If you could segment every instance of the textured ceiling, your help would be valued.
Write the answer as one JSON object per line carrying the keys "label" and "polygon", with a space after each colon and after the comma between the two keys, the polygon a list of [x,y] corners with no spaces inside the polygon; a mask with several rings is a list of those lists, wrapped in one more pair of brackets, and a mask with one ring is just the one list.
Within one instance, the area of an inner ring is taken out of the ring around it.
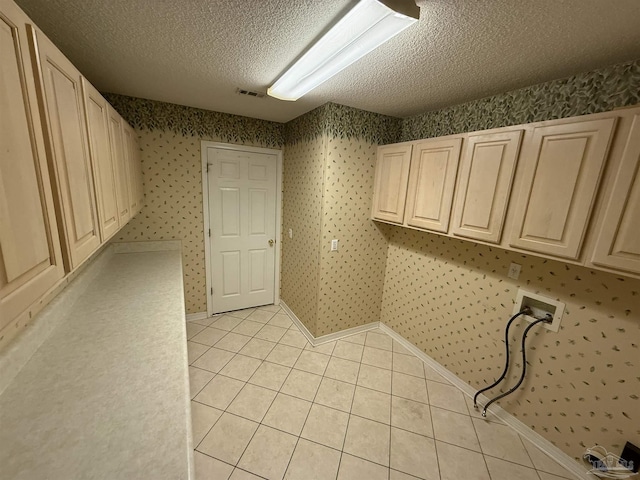
{"label": "textured ceiling", "polygon": [[419,0],[421,7],[421,21],[294,103],[266,97],[262,99],[235,95],[236,87],[262,92],[332,23],[357,1],[353,0],[19,0],[18,3],[99,90],[276,121],[287,121],[329,101],[384,114],[403,117],[629,60],[640,58],[640,0]]}

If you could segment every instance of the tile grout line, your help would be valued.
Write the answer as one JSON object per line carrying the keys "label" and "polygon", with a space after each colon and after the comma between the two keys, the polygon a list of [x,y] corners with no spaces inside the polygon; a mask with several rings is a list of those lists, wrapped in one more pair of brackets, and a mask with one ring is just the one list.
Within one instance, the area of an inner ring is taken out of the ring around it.
{"label": "tile grout line", "polygon": [[[440,464],[438,455],[437,444],[438,440],[436,438],[435,423],[434,425],[433,418],[432,407],[431,402],[428,405],[430,420],[432,428],[435,453],[436,455],[436,466],[438,470],[438,476],[441,480],[442,476],[440,468]],[[427,390],[427,400],[430,402],[430,398],[428,392],[428,385],[425,377],[425,387]],[[426,378],[426,372],[425,375]]]}
{"label": "tile grout line", "polygon": [[[207,431],[200,441],[195,447],[194,445],[194,452],[197,451],[200,453],[204,453],[197,450],[197,449],[202,442],[203,442],[206,437],[211,431],[219,421],[225,413],[229,413],[230,415],[234,415],[229,412],[227,412],[228,407],[229,407],[248,383],[248,380],[246,383],[245,381],[243,386],[233,398],[231,401],[223,411],[223,414],[218,417],[218,418]],[[219,372],[223,370],[238,354],[239,356],[239,353],[235,352],[234,356],[229,359],[220,369],[218,372],[212,372],[210,373],[214,373],[214,377],[212,377],[206,385],[202,387],[198,393],[198,394],[194,395],[195,396],[189,400],[194,401],[196,400],[193,399],[217,376],[221,374]],[[216,344],[228,335],[228,333],[232,333],[229,331],[218,340],[215,344],[209,347],[201,356],[203,355],[211,349]],[[210,406],[212,405],[202,404],[205,405],[211,408],[217,408]],[[233,377],[228,377],[224,375],[222,375],[223,377],[227,378],[231,378]],[[195,358],[194,362],[198,360],[196,359]],[[201,369],[207,371],[209,370],[203,369]],[[200,403],[202,402],[199,402],[195,401],[197,402],[195,403]],[[215,323],[215,321],[211,323]],[[204,328],[208,328],[210,327],[206,327]],[[193,368],[197,368],[199,367],[195,367]],[[239,379],[235,379],[233,380],[237,380]],[[233,317],[236,318],[238,317]],[[223,349],[218,349],[221,350]],[[193,365],[188,365],[191,366]],[[251,376],[249,379],[250,380]],[[239,417],[242,418],[244,417]],[[193,418],[192,421],[193,423]],[[255,431],[254,434],[255,436]],[[244,450],[243,453],[244,455]]]}
{"label": "tile grout line", "polygon": [[[344,449],[346,442],[346,435],[350,421],[351,416],[357,416],[361,418],[368,419],[366,417],[362,417],[358,415],[353,414],[353,405],[355,398],[355,392],[358,386],[358,380],[361,368],[363,364],[373,367],[388,371],[389,369],[375,365],[370,365],[362,362],[364,354],[364,348],[372,348],[383,351],[388,351],[388,350],[375,347],[366,344],[366,335],[365,337],[365,343],[361,344],[352,342],[346,342],[355,345],[362,345],[362,352],[360,356],[360,362],[358,362],[358,367],[356,377],[355,384],[350,384],[350,382],[345,382],[342,380],[334,379],[325,376],[327,370],[328,364],[325,367],[322,375],[320,375],[321,378],[320,383],[325,378],[348,384],[353,385],[354,389],[354,395],[351,401],[351,406],[349,412],[349,420],[347,424],[347,428],[345,431],[345,439],[344,437],[340,458],[338,465],[338,474],[340,468],[343,455],[345,454]],[[338,342],[343,339],[338,339],[334,341],[333,348],[330,353],[320,352],[315,352],[312,348],[308,348],[310,344],[309,341],[305,342],[305,346],[301,350],[293,365],[294,366],[289,367],[286,365],[279,364],[271,361],[267,362],[266,357],[264,359],[258,358],[261,362],[258,368],[266,362],[271,363],[289,368],[291,368],[285,380],[280,387],[276,392],[276,396],[267,409],[267,413],[269,409],[270,409],[278,394],[286,395],[295,398],[301,398],[294,395],[285,394],[281,392],[282,388],[291,374],[291,371],[294,369],[299,371],[306,372],[306,371],[295,368],[295,365],[299,359],[299,358],[303,351],[308,350],[314,353],[320,354],[329,357],[329,359],[334,358],[350,361],[354,361],[349,358],[345,359],[345,358],[334,355],[335,350]],[[391,349],[392,365],[391,371],[392,379],[392,389],[390,395],[391,404],[390,407],[392,410],[393,402],[393,397],[395,396],[399,398],[406,398],[397,395],[393,395],[393,373],[401,373],[410,376],[414,378],[422,378],[426,385],[427,380],[426,375],[426,371],[424,377],[419,377],[410,373],[400,372],[395,372],[394,369],[395,365],[393,360],[395,355],[403,355],[411,358],[411,357],[420,359],[414,355],[410,354],[408,355],[403,353],[395,352],[393,350],[393,338],[392,340],[392,351]],[[521,467],[528,468],[535,470],[538,477],[540,473],[535,466],[535,464],[531,458],[531,456],[525,446],[523,445],[531,463],[533,466],[533,468],[514,462],[509,461],[511,460],[500,459],[507,462]],[[466,409],[468,413],[464,414],[454,410],[449,410],[442,407],[437,407],[451,412],[468,416],[472,421],[473,428],[477,438],[477,432],[473,420],[475,417],[471,415],[469,409],[470,409],[469,405],[466,401]],[[482,450],[482,446],[480,445],[481,452],[475,452],[474,450],[466,448],[456,444],[447,442],[443,442],[443,443],[452,445],[457,447],[462,448],[471,452],[480,453],[483,455],[483,459],[488,473],[488,466],[486,462],[486,456]],[[317,390],[311,403],[312,407],[314,404],[323,405],[316,402],[317,397],[319,391],[320,385],[319,385]],[[264,341],[269,341],[274,344],[274,345],[267,356],[271,354],[274,348],[275,349],[277,345],[282,345],[291,346],[286,344],[281,344],[280,341],[276,342],[273,342],[269,340]],[[312,440],[308,440],[308,441],[337,451],[337,449]],[[225,366],[232,360],[238,355],[250,356],[239,352],[231,352],[235,354],[229,361],[229,362],[225,363]],[[439,458],[437,455],[437,442],[441,440],[436,439],[434,434],[433,440],[436,445],[436,458],[439,463]],[[438,380],[433,380],[433,382],[450,385],[452,385],[443,378],[442,381],[438,382]],[[428,403],[430,414],[432,424],[433,426],[433,418],[431,408],[433,406]],[[361,386],[362,388],[387,394],[387,392],[381,392],[373,388],[365,387]],[[295,449],[299,443],[299,439],[303,437],[301,437],[302,429],[299,436],[298,434],[298,439],[294,448],[293,452],[295,452]],[[303,425],[303,430],[307,423],[311,408],[308,413]],[[391,449],[390,447],[389,462],[388,469],[391,470]],[[198,358],[215,346],[215,344],[211,346],[207,346],[210,347],[201,355]],[[195,366],[193,367],[201,370],[209,372],[209,370],[203,369]],[[367,461],[371,461],[355,455],[353,456],[357,458],[362,458],[362,460]],[[422,362],[423,366],[423,370],[427,368],[426,363]],[[389,424],[390,430],[392,426],[392,421],[390,417]],[[251,379],[255,373],[249,379],[249,380],[242,383],[248,384]],[[289,464],[286,466],[288,470],[292,458],[292,456],[289,460]],[[213,372],[214,376],[207,384],[219,373]],[[387,335],[386,336],[386,332],[380,332],[384,335],[389,338],[392,338]],[[416,433],[401,428],[399,429],[412,433]],[[273,312],[269,312],[273,314],[270,320],[277,314]],[[263,325],[259,331],[266,325],[268,325],[268,321],[267,323]],[[296,324],[292,324],[288,330],[292,328]],[[261,420],[258,425],[264,425]],[[273,427],[269,427],[279,431],[281,430]],[[257,332],[251,338],[258,338],[254,336],[258,333]],[[385,425],[383,422],[379,422],[375,422]],[[237,398],[235,396],[231,403]],[[266,414],[261,418],[264,420]],[[226,335],[231,332],[227,331]],[[325,405],[325,407],[330,408],[334,407],[329,407]],[[367,334],[370,332],[362,332]],[[268,390],[274,391],[272,388]],[[253,440],[253,435],[252,438],[249,443]],[[244,450],[243,453],[240,458],[244,455]],[[218,341],[222,340],[223,336]],[[493,458],[498,458],[490,455]],[[242,320],[249,320],[246,318]],[[311,371],[306,373],[312,373]],[[267,388],[266,386],[261,388]],[[414,401],[416,400],[410,399],[408,399]],[[371,462],[375,464],[377,462]],[[296,346],[295,348],[300,349]],[[291,433],[287,432],[282,432],[285,433]],[[278,328],[283,328],[282,326]],[[232,333],[237,333],[236,331]],[[193,343],[198,343],[197,341]],[[250,358],[255,358],[254,356]],[[195,358],[194,362],[197,360]],[[228,378],[233,378],[232,376]],[[200,403],[199,401],[195,403]],[[424,436],[428,438],[425,434]],[[522,444],[522,437],[521,442]],[[390,443],[391,445],[391,438]],[[391,417],[391,411],[390,414]],[[423,402],[418,402],[421,403]],[[226,408],[225,411],[226,413]],[[243,418],[245,417],[240,417]],[[255,431],[254,434],[255,436]],[[417,434],[420,435],[422,434]],[[245,450],[246,452],[246,447]]]}
{"label": "tile grout line", "polygon": [[[282,366],[293,369],[303,372],[318,375],[317,373],[304,370],[295,367],[300,355],[305,351],[305,349],[301,349],[297,347],[290,347],[295,348],[301,351],[293,365],[290,367],[287,365],[281,364],[267,359],[269,355],[263,359],[258,357],[253,357],[244,353],[242,353],[242,349],[238,351],[225,350],[216,346],[216,343],[208,349],[214,348],[229,353],[233,353],[234,355],[231,359],[220,368],[217,372],[193,365],[188,365],[194,368],[218,375],[248,383],[250,379],[246,381],[242,380],[220,373],[224,367],[234,359],[238,355],[255,359],[260,361]],[[424,404],[431,405],[428,401],[426,403],[415,399],[391,393],[368,386],[358,385],[356,379],[356,383],[351,385],[359,386],[363,388],[390,395]],[[425,385],[428,382],[425,377],[420,377],[413,375],[395,371],[387,369],[373,365],[367,364],[363,364],[369,366],[367,367],[378,368],[392,373],[391,378],[393,378],[393,373],[410,376],[410,377],[418,379],[425,381]],[[358,362],[353,360],[347,359],[340,357],[326,354],[318,352],[314,352],[310,350],[307,350],[313,353],[326,356],[332,358],[337,358],[337,359],[355,363],[362,364],[362,362]],[[456,410],[452,410],[445,407],[439,406],[433,406],[450,412],[469,416],[468,414],[462,413]],[[320,377],[327,378],[342,382],[351,384],[352,383],[343,380],[335,379],[331,377],[326,377],[326,367],[324,372]],[[274,343],[274,346],[271,351],[279,345],[290,346],[290,345],[285,344],[279,343]],[[441,383],[445,385],[451,386],[450,384],[446,383]],[[378,350],[385,351],[387,350],[379,349]],[[436,383],[440,383],[441,382],[433,381]],[[306,345],[309,345],[308,341]],[[358,373],[360,369],[359,366]]]}
{"label": "tile grout line", "polygon": [[[390,398],[389,426],[389,461],[388,459],[389,466],[388,477],[390,480],[391,472],[392,442],[392,422],[393,400],[393,376],[394,378],[393,372],[394,362],[393,343],[393,339],[391,344],[392,349],[391,358],[391,375]],[[426,383],[425,386],[426,389]]]}
{"label": "tile grout line", "polygon": [[[285,394],[281,391],[286,382],[290,376],[294,369],[297,371],[302,371],[294,368],[302,353],[310,342],[307,341],[291,367],[286,367],[290,369],[285,379],[282,383],[276,394],[273,399],[259,423],[258,427],[252,436],[240,457],[238,463],[240,462],[246,451],[246,450],[255,436],[255,432],[256,433],[260,426],[264,426],[268,428],[272,428],[275,430],[280,431],[289,435],[292,433],[288,432],[285,432],[276,428],[266,425],[262,423],[267,414],[271,408],[277,397],[279,393],[280,394],[289,396],[293,398],[299,398],[297,399],[308,401],[292,395]],[[314,396],[314,398],[311,402],[311,405],[308,412],[299,435],[297,437],[296,443],[293,449],[290,457],[284,472],[283,476],[285,475],[290,465],[292,459],[301,437],[302,432],[307,421],[312,407],[314,403],[316,397],[319,390],[319,385]],[[262,360],[261,365],[267,360]],[[324,378],[322,374],[320,378]],[[298,348],[297,346],[292,348]],[[276,345],[281,343],[278,342]],[[304,372],[307,373],[312,373],[310,372]],[[326,366],[325,369],[326,372]],[[262,387],[265,388],[267,387]],[[243,418],[245,417],[240,417]]]}
{"label": "tile grout line", "polygon": [[[256,434],[260,427],[264,425],[265,427],[269,427],[262,423],[262,421],[266,415],[273,404],[273,403],[277,397],[277,395],[278,391],[274,396],[272,400],[261,419],[259,422],[255,422],[254,420],[246,419],[252,421],[259,424],[249,440],[238,460],[235,466],[235,468],[239,468],[238,466],[243,457],[252,441],[255,437]],[[252,474],[263,477],[253,472],[251,472],[247,470],[242,469],[240,470],[246,471]],[[237,395],[236,396],[228,406],[227,409],[231,406]],[[229,415],[234,415],[233,413],[229,412],[225,409],[225,412],[231,414]],[[246,418],[239,415],[235,415],[241,418]],[[246,382],[245,386],[248,384]],[[238,392],[238,396],[239,394],[241,392]]]}
{"label": "tile grout line", "polygon": [[[285,365],[279,364],[271,361],[258,359],[253,357],[249,357],[243,354],[238,353],[228,362],[231,362],[235,357],[239,355],[244,357],[253,358],[262,362],[261,364],[267,363],[280,366],[308,374],[319,376],[324,379],[324,378],[338,382],[343,383],[354,386],[354,390],[357,387],[375,392],[410,401],[449,412],[454,414],[461,415],[469,417],[469,415],[459,412],[455,410],[451,410],[440,406],[433,405],[410,398],[405,397],[384,391],[379,390],[366,386],[355,384],[342,380],[337,379],[330,377],[326,377],[325,375],[321,375],[294,367],[289,367]],[[295,398],[306,401],[310,401],[306,399],[295,395],[287,393],[282,392],[271,388],[249,382],[253,377],[259,368],[259,366],[250,379],[246,381],[220,373],[216,373],[205,369],[199,369],[206,371],[210,373],[214,373],[214,376],[219,376],[244,383],[263,388]],[[382,425],[392,425],[354,413],[350,413],[351,415],[378,423]],[[412,433],[423,436],[429,438],[435,439],[435,437],[431,437],[423,434],[414,432],[400,427],[394,426],[394,428],[397,428],[407,432]],[[474,451],[474,450],[444,441],[442,443],[450,443],[451,445],[458,446],[461,448],[464,448],[470,451]],[[209,406],[213,408],[218,408],[211,405],[206,404],[200,401],[194,400],[198,403]],[[319,403],[319,405],[325,406],[332,409],[342,411],[336,408]],[[288,372],[287,379],[290,374],[292,372]],[[286,383],[286,378],[283,384]],[[420,378],[419,376],[414,378]],[[481,451],[476,453],[482,453]]]}
{"label": "tile grout line", "polygon": [[[283,479],[286,474],[291,464],[291,461],[299,443],[303,432],[314,404],[315,404],[315,398],[316,398],[322,382],[322,378],[324,378],[324,373],[327,367],[326,365],[323,371],[323,375],[321,375],[321,379],[318,385],[318,387],[311,402],[311,405],[308,411],[301,429],[300,433],[297,437],[296,443],[293,449],[285,470],[283,474]],[[293,372],[293,366],[291,370]],[[307,341],[307,343],[311,343]],[[328,366],[328,361],[327,364]],[[311,372],[306,372],[309,373]],[[337,472],[336,475],[337,477]]]}
{"label": "tile grout line", "polygon": [[[244,385],[236,394],[226,408],[222,410],[223,414],[217,419],[200,441],[197,446],[193,447],[195,452],[197,448],[201,444],[214,427],[222,417],[224,413],[228,413],[232,415],[230,412],[227,412],[227,409],[233,402],[244,388]],[[221,370],[237,356],[236,354],[219,370]],[[226,378],[232,378],[224,375],[220,375]],[[210,405],[206,405],[212,408],[217,408]],[[219,376],[220,374],[218,373],[214,376]],[[244,381],[245,385],[248,383]],[[214,379],[212,378],[209,383]],[[201,401],[196,403],[202,403]],[[238,379],[233,379],[236,380]]]}
{"label": "tile grout line", "polygon": [[[346,441],[352,414],[354,399],[355,401],[355,394],[357,386],[357,383],[359,376],[362,363],[361,361],[358,365],[354,387],[354,392],[352,397],[348,415],[346,428],[341,450],[340,459],[338,463],[338,469],[336,473],[336,479],[339,474],[343,456],[344,456],[345,452]],[[366,342],[366,336],[368,332],[364,332],[365,334],[365,344]],[[362,355],[364,355],[364,342],[363,345],[363,351]],[[359,459],[360,457],[355,456]]]}
{"label": "tile grout line", "polygon": [[[254,474],[243,469],[235,466],[227,462],[206,453],[198,451],[199,454],[204,455],[208,457],[226,465],[230,466],[232,469],[230,476],[234,474],[232,473],[237,469],[255,476],[262,479],[267,480],[269,480],[264,477]],[[230,478],[231,477],[227,477],[227,480]],[[197,477],[196,480],[198,480]]]}
{"label": "tile grout line", "polygon": [[[202,370],[208,373],[213,373],[213,377],[208,381],[206,383],[203,387],[190,398],[191,401],[193,401],[195,397],[201,393],[206,387],[218,374],[211,372],[210,372],[207,370]],[[192,368],[196,368],[198,367],[194,367]]]}
{"label": "tile grout line", "polygon": [[[293,370],[293,368],[292,367],[287,376],[287,377],[283,383],[280,388],[276,393],[269,406],[265,412],[260,421],[260,422],[254,422],[259,424],[258,425],[258,426],[252,435],[242,452],[238,459],[234,468],[238,468],[237,466],[246,452],[253,439],[254,439],[257,432],[260,426],[264,426],[269,428],[273,428],[266,425],[265,426],[262,422],[264,418],[273,404],[276,398],[282,387],[290,375]],[[229,407],[237,397],[242,390],[242,388],[238,393],[225,409],[224,412],[229,414],[231,415],[235,415],[232,413],[226,411]],[[262,360],[260,365],[264,364],[264,360]],[[242,417],[238,415],[239,418],[245,418],[243,417]],[[260,366],[259,365],[256,369],[257,372],[257,370]],[[249,382],[245,382],[245,387],[247,383]],[[252,474],[254,473],[252,472],[248,472]],[[242,469],[240,470],[247,471],[243,469]],[[297,447],[297,443],[296,441],[296,445]],[[294,450],[295,452],[295,448],[294,446]],[[293,457],[293,453],[292,451],[292,455]],[[250,376],[249,381],[251,378]],[[287,467],[288,469],[288,464]],[[286,474],[286,469],[285,472]]]}
{"label": "tile grout line", "polygon": [[[525,443],[524,444],[525,440],[519,433],[518,436],[520,439],[522,445],[530,460],[534,470],[535,470],[539,477],[541,472],[544,473],[556,476],[565,479],[567,478],[538,468],[536,464]],[[538,447],[532,446],[536,449]]]}
{"label": "tile grout line", "polygon": [[[472,426],[476,435],[477,440],[480,447],[480,452],[483,458],[484,464],[490,479],[493,478],[487,462],[487,457],[489,457],[504,461],[521,467],[527,467],[523,465],[503,458],[501,458],[487,454],[484,450],[478,434],[475,422],[473,422],[474,417],[471,413],[471,408],[467,402],[467,409],[469,412],[469,416],[471,419]],[[536,474],[539,476],[536,469]],[[527,454],[529,456],[528,451]]]}
{"label": "tile grout line", "polygon": [[[233,398],[229,403],[225,409],[223,410],[223,414],[214,422],[207,432],[200,441],[194,448],[194,452],[197,451],[200,453],[204,453],[197,450],[197,449],[207,436],[219,421],[225,413],[229,414],[230,415],[245,419],[246,420],[252,421],[254,420],[247,419],[244,417],[228,412],[228,409],[233,403],[238,396],[244,389],[247,385],[254,385],[247,382],[252,378],[255,373],[255,371],[254,371],[250,378],[245,382],[243,386]],[[277,394],[281,392],[278,390],[275,395],[260,422],[255,422],[259,424],[258,425],[258,426],[254,432],[246,446],[235,465],[233,465],[234,469],[239,467],[237,467],[237,466],[242,458],[248,447],[251,442],[255,436],[255,435],[259,428],[262,423],[262,421],[273,404],[273,403],[277,397]],[[240,354],[239,352],[235,352],[233,357],[232,357],[221,367],[219,371],[219,372],[212,372],[216,374],[214,376],[207,384],[217,376],[221,374],[219,373],[221,371],[234,359]],[[261,361],[260,365],[256,369],[256,372],[260,367],[265,361],[266,360],[261,360]],[[228,377],[224,375],[220,375],[227,378],[231,378],[235,380],[239,380],[232,377]],[[229,332],[230,334],[230,331],[222,337],[218,341],[222,340],[222,338],[226,337]],[[292,367],[287,376],[287,379],[293,369]],[[213,349],[213,345],[207,350],[208,352],[212,347]],[[212,408],[216,408],[209,405],[206,405]],[[275,313],[274,313],[270,319],[274,317]],[[242,320],[242,321],[246,320],[248,317]],[[255,335],[252,337],[250,338],[255,338]],[[263,326],[266,325],[267,324],[263,324]],[[195,358],[194,362],[197,360]],[[247,470],[239,469],[245,471]],[[200,402],[195,402],[198,403],[202,403]],[[237,318],[239,317],[235,317],[233,318]],[[258,331],[262,330],[262,328]],[[202,354],[206,353],[206,351]],[[197,368],[199,367],[195,367],[193,368]],[[193,399],[190,401],[194,401]],[[250,472],[248,473],[252,473],[254,472]],[[284,381],[283,384],[281,385],[284,385]],[[257,331],[256,334],[258,333]],[[223,349],[218,349],[221,350]],[[229,352],[232,353],[234,352]],[[254,357],[249,357],[252,358]],[[285,381],[286,383],[286,378]],[[266,387],[261,387],[264,388]],[[202,404],[205,405],[207,404]],[[211,457],[214,458],[216,457]],[[263,478],[265,477],[260,477]]]}

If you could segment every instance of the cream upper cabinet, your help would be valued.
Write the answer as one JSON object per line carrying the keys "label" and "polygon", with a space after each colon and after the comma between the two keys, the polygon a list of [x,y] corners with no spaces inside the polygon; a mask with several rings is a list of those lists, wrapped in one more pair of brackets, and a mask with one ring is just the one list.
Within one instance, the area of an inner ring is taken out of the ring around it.
{"label": "cream upper cabinet", "polygon": [[404,214],[412,146],[408,144],[395,145],[378,147],[372,213],[372,218],[402,225]]}
{"label": "cream upper cabinet", "polygon": [[139,150],[135,133],[132,127],[122,120],[125,160],[128,171],[128,192],[131,217],[135,216],[141,210],[142,192],[140,160]]}
{"label": "cream upper cabinet", "polygon": [[6,337],[4,328],[11,329],[9,335],[17,330],[11,325],[33,303],[55,285],[64,275],[61,253],[45,152],[25,26],[29,19],[12,1],[0,0],[0,216],[0,338]]}
{"label": "cream upper cabinet", "polygon": [[120,225],[123,226],[128,222],[131,217],[129,198],[129,170],[127,162],[128,156],[125,156],[125,147],[122,126],[123,121],[119,114],[110,106],[108,106],[108,117],[109,137],[111,149],[112,161],[115,167],[116,177],[116,195],[119,214]]}
{"label": "cream upper cabinet", "polygon": [[456,200],[453,215],[451,232],[455,235],[495,243],[500,241],[522,136],[522,130],[489,133],[469,136],[461,159],[459,179],[456,190]]}
{"label": "cream upper cabinet", "polygon": [[40,31],[30,27],[32,44],[32,54],[39,71],[35,78],[39,90],[45,129],[45,142],[48,152],[50,167],[54,181],[54,191],[60,204],[59,212],[64,233],[64,248],[68,270],[74,269],[101,245],[99,224],[97,215],[91,163],[87,141],[80,73]]}
{"label": "cream upper cabinet", "polygon": [[605,211],[597,232],[597,238],[591,260],[594,264],[634,273],[640,274],[640,114],[634,116],[630,132],[627,138],[621,162],[614,181],[613,188],[606,204]]}
{"label": "cream upper cabinet", "polygon": [[116,168],[110,147],[108,125],[108,103],[100,94],[87,80],[82,78],[82,86],[91,158],[93,169],[100,227],[103,242],[113,236],[118,230],[120,226],[117,201],[116,184]]}
{"label": "cream upper cabinet", "polygon": [[594,202],[616,119],[608,119],[556,124],[536,127],[523,146],[520,162],[523,169],[523,175],[519,198],[514,211],[514,225],[509,244],[514,247],[568,259],[578,259]]}
{"label": "cream upper cabinet", "polygon": [[462,137],[455,138],[426,140],[415,144],[413,148],[406,205],[405,224],[411,226],[446,233],[448,229],[456,177],[462,142]]}
{"label": "cream upper cabinet", "polygon": [[134,131],[133,142],[133,149],[134,167],[136,179],[136,189],[138,197],[138,211],[140,211],[144,204],[143,174],[142,168],[141,153],[140,149],[139,144]]}

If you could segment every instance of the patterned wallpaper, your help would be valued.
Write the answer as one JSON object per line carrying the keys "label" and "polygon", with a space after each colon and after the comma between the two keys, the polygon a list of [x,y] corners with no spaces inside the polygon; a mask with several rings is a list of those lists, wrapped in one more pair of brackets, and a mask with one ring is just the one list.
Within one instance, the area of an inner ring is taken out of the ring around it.
{"label": "patterned wallpaper", "polygon": [[[136,129],[141,153],[145,199],[141,212],[124,227],[116,236],[115,241],[135,241],[177,239],[182,240],[183,248],[183,264],[186,310],[188,314],[206,311],[206,283],[204,254],[203,213],[201,151],[200,140],[227,141],[228,138],[187,136],[170,131]],[[248,144],[255,146],[266,146],[258,144]]]}
{"label": "patterned wallpaper", "polygon": [[[467,242],[388,225],[386,230],[389,240],[381,318],[386,323],[467,382],[481,389],[500,375],[504,358],[503,330],[510,313],[519,287],[560,299],[567,305],[559,334],[539,330],[529,338],[531,371],[521,390],[500,402],[508,411],[576,459],[590,446],[597,442],[618,453],[626,440],[640,444],[640,377],[638,373],[640,353],[640,281]],[[542,84],[404,119],[401,139],[409,140],[598,112],[640,103],[640,61],[633,61],[608,68]],[[510,280],[506,275],[511,260],[523,265],[520,281]],[[520,375],[517,367],[512,375]]]}
{"label": "patterned wallpaper", "polygon": [[[320,239],[322,224],[322,201],[326,136],[321,135],[312,140],[305,140],[285,147],[283,158],[283,200],[281,258],[281,298],[291,308],[310,331],[315,332],[317,323],[320,268]],[[288,229],[293,229],[293,239],[288,238]]]}
{"label": "patterned wallpaper", "polygon": [[[388,252],[381,320],[474,387],[481,388],[493,382],[501,374],[504,363],[504,328],[512,310],[518,288],[556,298],[567,304],[559,333],[538,329],[528,337],[528,362],[530,367],[525,383],[518,392],[500,401],[500,405],[576,459],[589,447],[597,443],[619,453],[627,440],[640,445],[640,281],[553,261],[403,228],[388,226],[390,243]],[[511,261],[522,264],[522,272],[518,281],[509,279],[506,274]],[[518,353],[514,375],[519,377],[521,361]]]}
{"label": "patterned wallpaper", "polygon": [[[265,146],[284,145],[282,298],[317,336],[378,319],[375,300],[382,298],[379,318],[462,378],[478,388],[498,375],[503,357],[502,331],[518,286],[562,299],[568,306],[559,334],[539,331],[531,337],[531,372],[521,392],[501,402],[509,411],[574,457],[596,442],[618,451],[625,439],[640,444],[638,353],[640,342],[640,282],[580,267],[397,227],[375,225],[368,220],[372,187],[375,145],[588,113],[640,102],[640,62],[636,61],[400,120],[329,103],[283,126],[278,124],[123,97],[108,96],[124,117],[137,127],[141,142],[146,197],[143,211],[120,233],[121,240],[152,240],[175,237],[184,240],[185,285],[188,313],[205,311],[205,301],[200,172],[200,138]],[[511,260],[524,265],[518,282],[505,277]],[[335,237],[342,241],[338,253],[328,253],[329,240]],[[293,229],[294,239],[288,239],[287,229]]]}
{"label": "patterned wallpaper", "polygon": [[251,118],[144,99],[131,97],[108,93],[102,93],[105,97],[118,112],[135,128],[139,130],[169,132],[187,137],[214,138],[218,141],[243,145],[253,144],[268,147],[279,147],[283,145],[283,124]]}
{"label": "patterned wallpaper", "polygon": [[186,308],[188,313],[206,311],[203,217],[200,145],[200,139],[171,132],[136,130],[141,151],[145,200],[141,212],[126,225],[117,235],[116,241],[136,241],[180,239],[183,245],[183,266]]}
{"label": "patterned wallpaper", "polygon": [[[385,143],[398,138],[401,120],[330,103],[289,122],[285,127],[284,177],[283,200],[284,206],[282,276],[281,297],[314,335],[319,336],[379,320],[387,245],[386,240],[370,217],[377,144]],[[340,245],[338,252],[329,252],[330,241],[334,238],[339,239]],[[290,227],[294,232],[293,242],[286,235]]]}
{"label": "patterned wallpaper", "polygon": [[528,123],[559,118],[609,111],[619,107],[640,104],[640,59],[598,70],[584,73],[571,77],[548,82],[415,116],[403,119],[401,141],[405,141]]}
{"label": "patterned wallpaper", "polygon": [[[323,335],[379,320],[387,250],[387,241],[374,221],[369,220],[372,199],[377,145],[358,138],[347,139],[328,137],[324,186],[320,272],[320,290],[316,336]],[[330,252],[330,241],[339,238],[339,251]]]}
{"label": "patterned wallpaper", "polygon": [[358,139],[377,144],[395,143],[400,136],[402,120],[395,117],[386,116],[333,103],[328,103],[287,123],[284,128],[285,144],[293,144],[307,140],[312,140],[325,133],[331,138],[352,139]]}

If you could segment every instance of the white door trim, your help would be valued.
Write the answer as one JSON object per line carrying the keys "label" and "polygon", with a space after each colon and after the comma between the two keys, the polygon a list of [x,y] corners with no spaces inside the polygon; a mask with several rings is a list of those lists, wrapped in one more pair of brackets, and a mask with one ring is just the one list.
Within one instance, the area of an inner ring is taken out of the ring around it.
{"label": "white door trim", "polygon": [[211,253],[211,248],[209,240],[210,221],[209,212],[209,198],[207,168],[207,159],[206,150],[211,147],[221,149],[259,153],[275,155],[277,164],[276,179],[276,230],[275,265],[274,303],[279,304],[280,283],[281,231],[282,199],[282,150],[247,146],[209,141],[201,141],[201,145],[203,208],[203,221],[204,227],[203,234],[205,250],[206,287],[207,309],[207,315],[211,316],[213,312],[213,308],[211,290],[212,286],[211,263],[210,265]]}

